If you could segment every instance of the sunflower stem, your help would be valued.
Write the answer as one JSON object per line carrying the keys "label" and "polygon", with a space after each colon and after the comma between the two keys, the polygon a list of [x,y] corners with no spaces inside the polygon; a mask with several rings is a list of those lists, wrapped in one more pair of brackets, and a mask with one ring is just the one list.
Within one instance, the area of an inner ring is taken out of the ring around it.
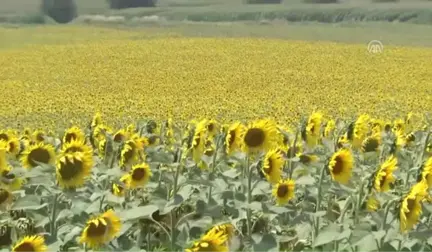
{"label": "sunflower stem", "polygon": [[252,237],[252,213],[250,208],[250,204],[252,200],[252,169],[248,166],[250,166],[250,160],[249,155],[247,155],[246,160],[246,171],[248,172],[247,175],[247,201],[248,205],[246,214],[247,214],[247,234],[249,241]]}
{"label": "sunflower stem", "polygon": [[299,129],[297,129],[293,144],[289,149],[288,167],[288,171],[289,175],[288,178],[291,179],[293,174],[292,163],[292,157],[295,155],[296,149],[295,150],[297,143],[298,139]]}
{"label": "sunflower stem", "polygon": [[381,228],[380,226],[381,230],[384,230],[387,223],[387,219],[390,209],[390,207],[397,201],[395,200],[391,200],[393,201],[389,201],[384,210],[384,217],[382,221]]}
{"label": "sunflower stem", "polygon": [[[315,212],[318,212],[320,208],[321,202],[322,186],[324,178],[326,167],[325,165],[324,165],[321,170],[318,187],[317,198],[317,203],[315,208]],[[315,240],[318,235],[320,223],[319,222],[319,217],[315,217],[315,222],[314,237],[313,242],[315,242]],[[315,246],[313,245],[312,245],[314,250]]]}
{"label": "sunflower stem", "polygon": [[[219,144],[220,140],[218,136],[216,139],[216,141],[215,152],[212,158],[212,162],[210,166],[210,172],[209,176],[212,180],[213,177],[217,155],[219,148]],[[212,186],[209,186],[208,195],[208,204],[210,204],[212,197]]]}
{"label": "sunflower stem", "polygon": [[363,200],[363,192],[364,182],[362,179],[362,183],[361,181],[359,189],[358,198],[356,204],[356,206],[354,214],[354,223],[355,225],[358,224],[359,218],[359,212],[360,212]]}
{"label": "sunflower stem", "polygon": [[101,197],[99,207],[99,212],[102,212],[103,208],[103,204],[106,196],[105,194]]}
{"label": "sunflower stem", "polygon": [[50,232],[52,237],[55,238],[56,238],[57,234],[56,225],[57,206],[58,201],[59,193],[55,193],[54,195],[53,202],[53,206],[51,215]]}

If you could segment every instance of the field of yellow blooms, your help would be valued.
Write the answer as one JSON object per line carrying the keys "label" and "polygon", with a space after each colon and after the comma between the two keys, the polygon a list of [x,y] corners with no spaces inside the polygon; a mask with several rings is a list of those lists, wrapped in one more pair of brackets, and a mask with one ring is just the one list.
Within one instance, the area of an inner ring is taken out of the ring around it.
{"label": "field of yellow blooms", "polygon": [[432,122],[428,113],[432,107],[432,73],[430,69],[431,49],[386,47],[383,54],[369,54],[365,46],[252,39],[225,39],[167,38],[142,41],[113,41],[29,47],[0,51],[0,83],[2,90],[0,128],[0,250],[5,251],[183,251],[188,252],[211,251],[219,252],[238,251],[431,251],[432,199],[428,191],[432,184]]}

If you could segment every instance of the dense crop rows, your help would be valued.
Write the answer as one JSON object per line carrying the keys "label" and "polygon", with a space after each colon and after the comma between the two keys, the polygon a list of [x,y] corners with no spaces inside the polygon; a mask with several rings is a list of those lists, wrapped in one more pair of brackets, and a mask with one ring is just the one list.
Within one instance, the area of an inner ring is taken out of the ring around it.
{"label": "dense crop rows", "polygon": [[349,118],[363,112],[385,119],[392,119],[403,116],[410,111],[424,112],[430,109],[432,90],[430,64],[432,50],[422,49],[385,47],[385,54],[375,55],[368,53],[365,45],[342,45],[326,43],[289,42],[273,40],[231,39],[156,39],[145,41],[110,41],[73,45],[41,46],[0,52],[0,81],[5,99],[0,100],[2,111],[0,125],[4,127],[41,127],[53,130],[70,125],[69,120],[84,126],[84,120],[100,110],[111,124],[118,126],[132,122],[137,118],[165,119],[169,116],[181,121],[204,117],[218,119],[222,121],[251,119],[269,116],[284,124],[297,121],[314,110],[319,110],[330,116]]}

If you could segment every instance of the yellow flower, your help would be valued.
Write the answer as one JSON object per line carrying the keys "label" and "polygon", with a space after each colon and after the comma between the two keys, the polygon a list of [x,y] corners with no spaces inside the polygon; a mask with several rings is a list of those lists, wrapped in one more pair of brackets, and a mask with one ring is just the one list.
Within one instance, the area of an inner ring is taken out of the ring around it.
{"label": "yellow flower", "polygon": [[369,115],[364,114],[359,116],[354,125],[353,132],[353,136],[352,145],[354,149],[360,148],[364,140],[365,139],[369,129],[369,123],[370,119]]}
{"label": "yellow flower", "polygon": [[195,130],[193,134],[190,150],[192,154],[192,159],[193,159],[195,163],[199,164],[204,153],[205,145],[205,140],[206,128],[206,124],[202,122],[201,122],[196,125]]}
{"label": "yellow flower", "polygon": [[149,165],[145,163],[141,163],[141,164],[134,165],[128,174],[124,175],[121,179],[121,180],[126,182],[128,188],[133,189],[144,186],[149,180],[152,175],[151,169],[150,169]]}
{"label": "yellow flower", "polygon": [[85,140],[85,136],[81,129],[79,127],[75,126],[71,127],[72,128],[67,129],[63,137],[63,143],[68,143],[73,141],[84,142]]}
{"label": "yellow flower", "polygon": [[120,197],[124,196],[125,192],[125,187],[122,185],[117,183],[113,183],[111,189],[110,189],[112,194],[116,196]]}
{"label": "yellow flower", "polygon": [[233,152],[241,149],[242,145],[242,134],[243,136],[246,127],[239,122],[237,122],[229,126],[225,139],[225,149],[227,154],[229,155],[233,153]]}
{"label": "yellow flower", "polygon": [[313,147],[317,145],[320,137],[321,126],[322,122],[323,115],[322,114],[318,112],[314,112],[309,118],[304,132],[301,134],[303,134],[303,138],[306,142],[309,147]]}
{"label": "yellow flower", "polygon": [[380,143],[380,139],[376,137],[372,136],[369,136],[363,140],[361,148],[362,152],[368,153],[369,152],[375,152],[379,150]]}
{"label": "yellow flower", "polygon": [[45,141],[46,133],[42,130],[38,130],[34,131],[32,135],[32,140],[35,141],[33,142],[37,144],[39,143],[43,143]]}
{"label": "yellow flower", "polygon": [[16,157],[20,151],[21,147],[20,143],[18,138],[14,137],[11,137],[7,143],[7,148],[6,146],[7,153],[8,153],[14,157]]}
{"label": "yellow flower", "polygon": [[8,165],[7,167],[2,170],[1,171],[0,183],[3,187],[7,188],[12,191],[14,191],[19,190],[24,182],[24,179],[22,178],[17,177],[12,171],[12,167]]}
{"label": "yellow flower", "polygon": [[36,162],[53,165],[55,162],[55,151],[53,146],[48,144],[40,143],[29,146],[28,148],[23,154],[21,161],[24,167],[28,169],[34,168],[35,167],[39,165]]}
{"label": "yellow flower", "polygon": [[247,153],[252,153],[262,151],[267,151],[271,149],[277,142],[277,132],[276,122],[269,120],[258,120],[249,124],[245,131],[242,138],[243,139],[242,146],[243,150]]}
{"label": "yellow flower", "polygon": [[92,129],[93,128],[94,128],[100,125],[101,123],[102,125],[102,117],[100,112],[98,112],[93,116],[91,124]]}
{"label": "yellow flower", "polygon": [[430,157],[425,163],[423,166],[422,172],[421,174],[421,178],[425,180],[429,187],[432,187],[432,157]]}
{"label": "yellow flower", "polygon": [[392,131],[396,133],[397,131],[399,134],[403,134],[405,131],[405,121],[401,119],[398,119],[394,121],[393,127]]}
{"label": "yellow flower", "polygon": [[314,155],[301,153],[302,154],[298,153],[300,154],[297,154],[297,158],[298,157],[300,162],[305,165],[307,165],[311,163],[317,162],[319,160],[318,156]]}
{"label": "yellow flower", "polygon": [[213,232],[215,233],[222,232],[222,235],[226,235],[228,242],[234,236],[235,232],[234,226],[233,225],[229,223],[224,223],[226,224],[221,224],[214,226],[209,230],[205,233],[209,233]]}
{"label": "yellow flower", "polygon": [[21,239],[12,247],[12,251],[15,252],[43,252],[48,251],[48,248],[46,244],[45,245],[45,240],[43,236],[37,235],[33,235],[35,236],[26,236]]}
{"label": "yellow flower", "polygon": [[335,128],[335,121],[333,120],[329,120],[326,124],[324,131],[324,137],[327,138],[332,138],[333,133]]}
{"label": "yellow flower", "polygon": [[399,216],[400,220],[400,228],[401,232],[406,232],[412,229],[417,223],[422,212],[422,202],[428,195],[427,191],[428,189],[427,183],[423,180],[412,187],[409,193],[403,199],[401,204]]}
{"label": "yellow flower", "polygon": [[112,133],[112,129],[106,125],[100,124],[96,126],[93,131],[93,137],[96,141],[96,143],[98,143],[106,138],[106,133],[110,134]]}
{"label": "yellow flower", "polygon": [[207,132],[207,137],[211,137],[213,138],[219,131],[219,126],[217,122],[218,121],[211,119],[213,120],[209,120],[206,124]]}
{"label": "yellow flower", "polygon": [[78,152],[79,152],[83,153],[86,157],[87,158],[92,160],[93,155],[93,151],[91,147],[85,144],[84,141],[74,140],[71,141],[66,143],[62,146],[61,154],[63,155],[68,154],[72,154]]}
{"label": "yellow flower", "polygon": [[114,134],[113,139],[114,142],[118,142],[119,143],[125,141],[128,137],[128,132],[126,130],[122,129],[119,130]]}
{"label": "yellow flower", "polygon": [[0,141],[3,141],[8,142],[10,138],[9,133],[7,131],[1,130],[0,131]]}
{"label": "yellow flower", "polygon": [[228,245],[227,247],[228,235],[223,233],[225,232],[221,230],[219,231],[215,229],[212,229],[204,235],[200,240],[193,243],[192,247],[185,249],[185,252],[205,252],[209,251],[214,252],[228,252],[229,250]]}
{"label": "yellow flower", "polygon": [[279,149],[273,149],[266,153],[263,160],[262,171],[265,177],[269,183],[274,184],[279,182],[281,178],[283,168],[285,161],[282,151]]}
{"label": "yellow flower", "polygon": [[341,149],[332,155],[331,159],[328,166],[332,179],[342,184],[347,184],[349,181],[352,175],[353,162],[353,157],[351,152],[347,149]]}
{"label": "yellow flower", "polygon": [[7,154],[6,156],[7,151],[6,142],[4,140],[0,140],[0,171],[6,168],[8,164],[7,161]]}
{"label": "yellow flower", "polygon": [[139,160],[139,151],[135,143],[136,142],[132,140],[128,140],[123,146],[120,153],[120,159],[119,164],[121,168],[125,169]]}
{"label": "yellow flower", "polygon": [[58,158],[56,170],[57,180],[60,186],[64,188],[76,188],[81,186],[84,184],[87,177],[90,176],[93,163],[93,160],[81,152],[71,153],[62,155]]}
{"label": "yellow flower", "polygon": [[381,166],[377,172],[375,176],[374,185],[375,190],[379,192],[386,192],[390,190],[391,188],[390,189],[391,184],[395,182],[395,178],[393,174],[393,173],[397,168],[397,160],[395,156],[390,156]]}
{"label": "yellow flower", "polygon": [[116,215],[112,209],[110,209],[101,215],[92,219],[88,220],[86,225],[81,235],[80,239],[80,243],[86,243],[87,246],[93,249],[96,249],[105,244],[113,240],[120,231],[121,227],[121,220]]}
{"label": "yellow flower", "polygon": [[294,180],[290,179],[286,180],[281,180],[275,185],[274,186],[272,190],[272,193],[276,200],[278,204],[279,205],[283,205],[287,203],[292,199],[294,198],[295,194],[295,184]]}
{"label": "yellow flower", "polygon": [[380,205],[380,203],[373,194],[369,195],[366,203],[366,207],[369,212],[373,212],[379,209]]}

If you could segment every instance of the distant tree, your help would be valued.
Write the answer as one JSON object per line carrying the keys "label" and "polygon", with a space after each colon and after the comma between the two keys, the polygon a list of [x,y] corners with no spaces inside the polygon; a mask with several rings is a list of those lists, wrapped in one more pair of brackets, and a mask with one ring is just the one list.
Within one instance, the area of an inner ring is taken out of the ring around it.
{"label": "distant tree", "polygon": [[157,2],[157,0],[108,0],[111,9],[119,9],[130,8],[149,7],[155,7]]}
{"label": "distant tree", "polygon": [[78,16],[77,6],[75,0],[42,0],[41,8],[43,13],[59,23],[68,23],[70,22]]}

